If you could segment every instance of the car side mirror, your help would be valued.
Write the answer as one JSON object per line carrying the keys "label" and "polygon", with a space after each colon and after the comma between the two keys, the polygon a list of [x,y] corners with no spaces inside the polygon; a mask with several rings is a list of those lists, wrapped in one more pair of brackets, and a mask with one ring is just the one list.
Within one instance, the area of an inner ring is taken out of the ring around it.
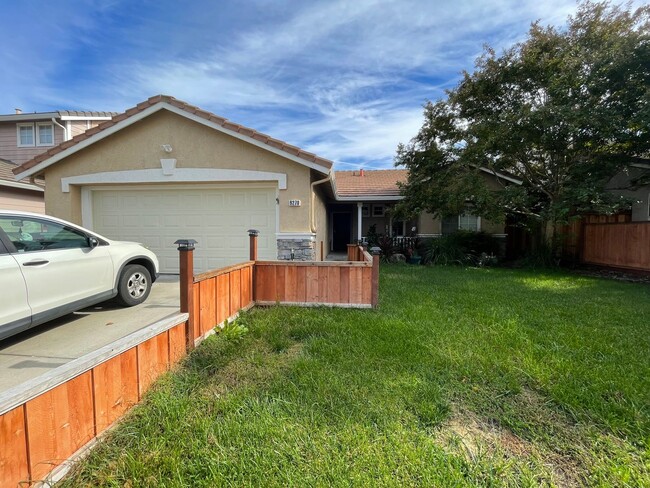
{"label": "car side mirror", "polygon": [[88,239],[89,245],[91,249],[97,247],[99,244],[99,240],[94,237],[90,236]]}

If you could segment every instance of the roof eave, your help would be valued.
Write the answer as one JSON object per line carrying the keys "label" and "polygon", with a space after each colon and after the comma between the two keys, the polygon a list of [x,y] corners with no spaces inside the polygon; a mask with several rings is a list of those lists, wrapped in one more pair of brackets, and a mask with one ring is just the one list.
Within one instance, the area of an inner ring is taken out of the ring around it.
{"label": "roof eave", "polygon": [[164,109],[231,136],[249,143],[253,145],[291,160],[327,175],[331,172],[331,164],[329,167],[304,159],[240,133],[228,129],[218,124],[165,102],[161,101],[116,123],[115,125],[99,131],[87,138],[21,172],[15,173],[18,180],[40,173],[48,167],[69,156],[153,114]]}
{"label": "roof eave", "polygon": [[343,196],[336,194],[336,200],[339,201],[361,202],[366,201],[398,201],[403,199],[403,196],[399,195],[349,195]]}
{"label": "roof eave", "polygon": [[6,180],[0,180],[0,186],[2,186],[39,192],[44,192],[44,189],[36,185],[18,182],[18,181],[14,182]]}
{"label": "roof eave", "polygon": [[59,112],[48,112],[46,113],[30,113],[16,114],[0,115],[0,122],[19,122],[23,121],[44,120],[50,120],[53,118],[59,118]]}

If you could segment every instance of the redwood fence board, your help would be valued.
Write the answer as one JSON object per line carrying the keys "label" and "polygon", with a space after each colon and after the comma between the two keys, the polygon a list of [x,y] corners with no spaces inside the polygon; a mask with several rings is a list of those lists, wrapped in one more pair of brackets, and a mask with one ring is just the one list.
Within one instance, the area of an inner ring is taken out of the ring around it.
{"label": "redwood fence board", "polygon": [[193,324],[193,338],[196,339],[202,335],[201,331],[200,316],[200,287],[195,284],[192,289],[193,296],[192,307],[192,316],[194,317]]}
{"label": "redwood fence board", "polygon": [[340,303],[342,302],[340,294],[341,280],[341,268],[337,267],[331,267],[326,269],[328,273],[327,280],[328,287],[327,292],[327,302],[332,303]]}
{"label": "redwood fence board", "polygon": [[585,224],[582,254],[582,261],[585,263],[624,268],[628,268],[646,271],[650,271],[650,222],[631,222],[629,223],[619,223]]}
{"label": "redwood fence board", "polygon": [[230,316],[230,299],[229,301],[230,285],[228,275],[220,275],[217,279],[217,323],[221,323]]}
{"label": "redwood fence board", "polygon": [[216,317],[216,304],[214,299],[216,278],[210,278],[199,283],[199,291],[200,313],[199,319],[200,325],[200,330],[201,334],[205,334],[208,330],[212,329],[217,322]]}
{"label": "redwood fence board", "polygon": [[146,391],[159,375],[168,370],[168,360],[169,356],[167,335],[165,333],[152,338],[145,342],[137,346],[139,389],[140,397],[142,397]]}
{"label": "redwood fence board", "polygon": [[241,274],[239,270],[229,273],[230,287],[230,310],[231,314],[240,309],[241,305]]}
{"label": "redwood fence board", "polygon": [[24,404],[11,410],[0,416],[0,444],[3,448],[0,452],[0,488],[15,488],[20,481],[24,481],[29,479],[29,469],[27,453],[26,432],[24,409]]}
{"label": "redwood fence board", "polygon": [[50,472],[93,438],[95,434],[91,372],[86,372],[27,402],[26,407],[26,417],[31,477],[35,480],[44,479]]}
{"label": "redwood fence board", "polygon": [[138,380],[137,355],[136,348],[132,348],[124,353],[96,366],[92,371],[93,378],[94,412],[97,432],[102,432],[113,423],[132,406],[139,401]]}
{"label": "redwood fence board", "polygon": [[168,330],[169,350],[169,364],[173,365],[179,362],[186,354],[186,349],[185,324],[180,324]]}

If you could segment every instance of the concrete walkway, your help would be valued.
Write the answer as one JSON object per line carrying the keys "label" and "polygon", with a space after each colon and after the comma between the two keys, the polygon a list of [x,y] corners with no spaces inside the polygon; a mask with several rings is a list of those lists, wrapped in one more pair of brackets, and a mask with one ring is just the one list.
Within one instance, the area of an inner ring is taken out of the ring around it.
{"label": "concrete walkway", "polygon": [[177,312],[179,308],[179,291],[178,276],[170,275],[162,275],[154,284],[150,295],[145,303],[131,308],[124,308],[111,304],[100,304],[57,319],[0,342],[0,392],[46,372],[147,326]]}

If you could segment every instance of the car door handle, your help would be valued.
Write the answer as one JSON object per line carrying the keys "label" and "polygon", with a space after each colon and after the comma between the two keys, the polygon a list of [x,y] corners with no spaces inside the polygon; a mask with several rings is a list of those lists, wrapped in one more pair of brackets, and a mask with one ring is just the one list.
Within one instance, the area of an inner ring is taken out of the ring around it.
{"label": "car door handle", "polygon": [[23,263],[23,266],[39,266],[48,264],[50,262],[47,260],[34,260],[27,262]]}

